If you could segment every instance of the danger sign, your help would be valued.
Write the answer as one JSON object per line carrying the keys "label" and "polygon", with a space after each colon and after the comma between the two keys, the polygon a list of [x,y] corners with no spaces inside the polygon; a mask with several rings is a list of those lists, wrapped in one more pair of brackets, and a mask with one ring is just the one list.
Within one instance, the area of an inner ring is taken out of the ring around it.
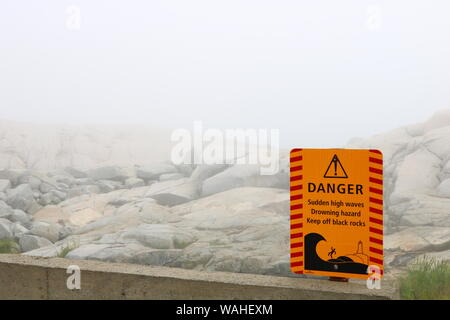
{"label": "danger sign", "polygon": [[381,276],[383,272],[383,163],[381,151],[375,150],[322,149],[292,149],[291,154],[291,270],[296,273],[337,277],[367,279],[374,271]]}

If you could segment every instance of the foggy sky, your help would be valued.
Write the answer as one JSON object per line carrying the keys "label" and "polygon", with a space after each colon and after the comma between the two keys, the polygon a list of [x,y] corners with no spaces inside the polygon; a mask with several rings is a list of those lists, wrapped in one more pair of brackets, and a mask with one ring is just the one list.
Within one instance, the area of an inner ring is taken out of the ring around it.
{"label": "foggy sky", "polygon": [[[0,7],[0,118],[36,122],[149,124],[162,127],[191,129],[194,120],[201,120],[207,128],[279,128],[283,146],[324,147],[340,146],[353,136],[365,137],[411,123],[424,121],[436,110],[450,107],[450,18],[450,2],[444,0],[350,1],[180,0],[124,1],[112,0],[34,1],[2,0]],[[80,29],[67,27],[71,5],[80,10]]]}

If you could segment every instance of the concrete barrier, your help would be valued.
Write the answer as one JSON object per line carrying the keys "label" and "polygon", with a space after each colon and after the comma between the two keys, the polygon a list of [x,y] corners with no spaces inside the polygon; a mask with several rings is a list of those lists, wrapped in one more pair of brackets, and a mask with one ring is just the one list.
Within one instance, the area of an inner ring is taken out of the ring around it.
{"label": "concrete barrier", "polygon": [[[164,299],[176,300],[187,299],[205,300],[218,299],[272,300],[277,299],[397,299],[396,289],[387,283],[383,283],[381,290],[368,290],[364,283],[358,282],[341,283],[322,280],[243,274],[219,272],[202,272],[183,269],[81,260],[73,260],[57,258],[45,258],[6,254],[0,256],[0,299],[155,299],[159,300]],[[69,290],[66,285],[69,275],[66,269],[71,265],[78,265],[81,271],[81,290]]]}

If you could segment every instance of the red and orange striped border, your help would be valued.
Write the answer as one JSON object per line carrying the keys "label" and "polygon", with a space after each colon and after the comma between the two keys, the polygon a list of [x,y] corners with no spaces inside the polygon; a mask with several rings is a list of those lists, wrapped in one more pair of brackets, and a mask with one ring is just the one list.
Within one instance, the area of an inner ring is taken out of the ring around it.
{"label": "red and orange striped border", "polygon": [[383,156],[381,152],[377,150],[369,150],[369,201],[370,205],[369,210],[369,239],[370,243],[369,250],[369,264],[378,266],[383,274]]}
{"label": "red and orange striped border", "polygon": [[304,244],[302,228],[303,230],[303,177],[302,172],[303,168],[302,163],[303,162],[302,149],[293,149],[290,154],[290,176],[291,216],[291,229],[290,233],[291,243],[291,270],[296,273],[303,273],[304,267],[303,248]]}

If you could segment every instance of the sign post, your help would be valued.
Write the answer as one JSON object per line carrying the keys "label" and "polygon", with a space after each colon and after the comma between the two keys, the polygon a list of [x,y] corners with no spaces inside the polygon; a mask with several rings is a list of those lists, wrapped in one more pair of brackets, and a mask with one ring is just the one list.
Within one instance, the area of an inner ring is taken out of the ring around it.
{"label": "sign post", "polygon": [[291,268],[294,273],[327,276],[336,281],[346,281],[345,278],[369,279],[376,270],[381,278],[383,271],[383,161],[381,152],[376,150],[324,149],[292,149],[291,155]]}

